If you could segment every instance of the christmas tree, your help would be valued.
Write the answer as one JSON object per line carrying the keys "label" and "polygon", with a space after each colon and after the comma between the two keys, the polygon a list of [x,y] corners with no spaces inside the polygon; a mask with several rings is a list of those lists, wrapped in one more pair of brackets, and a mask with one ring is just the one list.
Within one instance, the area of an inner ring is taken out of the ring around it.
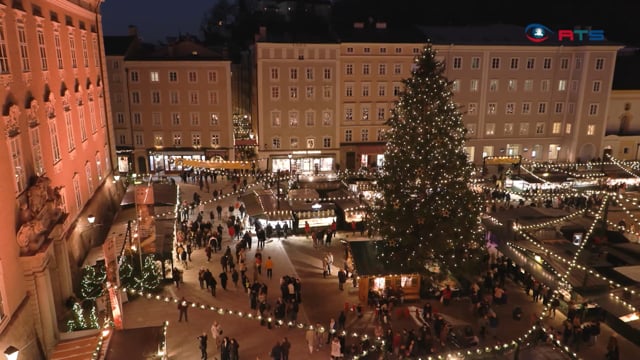
{"label": "christmas tree", "polygon": [[458,264],[467,257],[470,249],[476,246],[479,233],[479,217],[482,203],[480,197],[469,186],[473,170],[464,149],[466,132],[461,113],[452,99],[451,84],[443,75],[445,65],[436,59],[436,52],[429,43],[420,56],[416,58],[411,78],[404,80],[405,87],[399,98],[388,122],[387,142],[383,167],[378,176],[377,182],[381,197],[373,206],[371,228],[384,239],[378,249],[379,259],[388,264],[399,265],[403,271],[422,271],[427,262],[435,261],[444,266]]}
{"label": "christmas tree", "polygon": [[83,330],[88,328],[88,326],[85,318],[84,311],[80,303],[74,303],[72,310],[72,314],[73,318],[67,321],[68,332],[79,330]]}
{"label": "christmas tree", "polygon": [[155,263],[155,259],[153,255],[148,255],[144,260],[141,277],[136,279],[137,284],[136,288],[144,292],[153,291],[157,289],[159,285],[159,273]]}
{"label": "christmas tree", "polygon": [[128,257],[123,256],[120,261],[119,267],[120,285],[125,288],[133,288],[136,283],[134,277],[134,273],[133,268],[130,262]]}
{"label": "christmas tree", "polygon": [[83,299],[87,299],[94,300],[103,294],[106,277],[104,266],[95,265],[97,266],[85,266],[83,269],[83,276],[81,282],[81,295]]}

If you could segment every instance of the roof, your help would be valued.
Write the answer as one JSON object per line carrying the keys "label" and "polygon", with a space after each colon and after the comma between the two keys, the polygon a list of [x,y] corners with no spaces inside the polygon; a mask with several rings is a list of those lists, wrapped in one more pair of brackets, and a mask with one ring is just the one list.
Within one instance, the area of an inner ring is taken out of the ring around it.
{"label": "roof", "polygon": [[327,44],[335,44],[339,43],[338,36],[332,31],[324,26],[312,26],[309,24],[303,27],[297,26],[293,24],[275,24],[265,29],[265,31],[256,42],[287,43],[304,43]]}
{"label": "roof", "polygon": [[137,328],[114,331],[110,343],[108,350],[104,359],[107,360],[133,359],[146,359],[157,353],[158,349],[164,338],[163,331],[164,326],[154,326],[150,327]]}
{"label": "roof", "polygon": [[[154,199],[155,205],[175,205],[177,197],[177,187],[171,184],[153,183],[153,189]],[[135,205],[135,185],[130,185],[127,189],[127,191],[121,202],[120,206],[126,206]]]}
{"label": "roof", "polygon": [[85,360],[91,358],[93,353],[96,349],[100,336],[100,332],[96,329],[94,334],[87,336],[73,339],[61,340],[55,347],[50,358],[52,360]]}
{"label": "roof", "polygon": [[383,240],[368,240],[366,241],[351,241],[348,243],[353,257],[355,269],[356,269],[359,276],[376,276],[397,275],[402,274],[401,266],[397,263],[389,264],[385,265],[383,262],[378,260],[378,246],[383,245]]}
{"label": "roof", "polygon": [[185,38],[186,39],[180,39],[173,43],[160,46],[151,46],[148,44],[138,47],[135,52],[131,52],[126,60],[159,60],[163,61],[174,60],[187,60],[191,61],[216,60],[226,60],[225,54],[219,51],[215,51],[198,43],[193,40]]}
{"label": "roof", "polygon": [[122,55],[122,56],[126,55],[134,41],[136,41],[136,37],[131,35],[126,36],[104,36],[104,40],[105,56]]}
{"label": "roof", "polygon": [[619,51],[616,60],[614,75],[612,86],[612,90],[640,90],[640,52],[637,48],[632,51]]}
{"label": "roof", "polygon": [[601,41],[558,41],[554,30],[547,28],[550,33],[548,40],[538,43],[532,42],[527,38],[526,27],[516,25],[500,24],[493,24],[491,25],[449,26],[421,26],[419,27],[428,40],[434,44],[483,45],[507,45],[540,46],[572,46],[595,45],[620,45],[616,43],[607,40]]}
{"label": "roof", "polygon": [[342,27],[337,30],[338,36],[342,43],[417,43],[422,44],[426,42],[426,37],[418,28],[411,26],[400,26],[384,23],[386,22],[363,22],[359,23],[355,23],[350,27]]}

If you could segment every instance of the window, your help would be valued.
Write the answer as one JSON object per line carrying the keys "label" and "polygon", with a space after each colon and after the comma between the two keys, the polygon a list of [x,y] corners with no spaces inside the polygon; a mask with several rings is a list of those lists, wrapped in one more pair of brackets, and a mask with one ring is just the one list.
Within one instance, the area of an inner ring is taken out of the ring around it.
{"label": "window", "polygon": [[591,136],[594,135],[595,135],[595,125],[591,124],[587,126],[587,135]]}
{"label": "window", "polygon": [[561,122],[554,122],[552,125],[552,134],[560,134],[561,130]]}
{"label": "window", "polygon": [[116,123],[119,125],[124,125],[125,121],[125,117],[124,113],[119,112],[117,113],[116,114]]}
{"label": "window", "polygon": [[17,29],[17,33],[20,52],[21,64],[22,72],[26,72],[30,71],[28,48],[27,39],[24,24],[18,24]]}
{"label": "window", "polygon": [[274,127],[280,127],[281,125],[281,115],[280,111],[272,111],[271,114],[271,126]]}
{"label": "window", "polygon": [[515,70],[517,70],[519,66],[519,58],[511,58],[510,63],[510,69]]}
{"label": "window", "polygon": [[589,107],[589,116],[597,116],[598,114],[598,108],[599,108],[598,104],[590,104]]}
{"label": "window", "polygon": [[141,103],[141,99],[140,94],[138,91],[133,91],[131,94],[131,100],[133,104],[139,104]]}
{"label": "window", "polygon": [[476,134],[476,124],[474,123],[468,123],[467,125],[466,123],[467,135],[471,136],[475,136]]}
{"label": "window", "polygon": [[332,112],[327,110],[322,112],[322,125],[325,126],[332,126]]}
{"label": "window", "polygon": [[311,138],[307,138],[309,139],[306,139],[306,146],[308,149],[312,149],[315,148],[315,139]]}
{"label": "window", "polygon": [[538,103],[538,114],[546,114],[547,103],[545,102],[542,102]]}
{"label": "window", "polygon": [[326,80],[331,80],[332,78],[332,72],[330,68],[324,68],[323,71],[323,79]]}
{"label": "window", "polygon": [[90,122],[91,126],[91,130],[92,134],[95,134],[97,131],[97,125],[96,118],[95,107],[93,102],[90,102],[89,104]]}
{"label": "window", "polygon": [[520,124],[519,131],[519,135],[521,135],[525,136],[529,134],[529,123],[525,122],[521,123]]}
{"label": "window", "polygon": [[549,84],[549,80],[542,80],[540,83],[542,93],[543,92],[548,92],[550,87]]}
{"label": "window", "polygon": [[77,173],[75,173],[72,180],[73,187],[74,191],[74,195],[76,204],[76,209],[81,209],[82,207],[82,197],[79,179],[79,177]]}
{"label": "window", "polygon": [[353,140],[353,131],[350,129],[346,129],[345,132],[344,137],[344,141],[347,142],[352,142]]}
{"label": "window", "polygon": [[[85,142],[87,139],[86,123],[84,109],[83,107],[78,107],[77,112],[78,110],[78,116],[81,135],[81,142]],[[136,114],[140,115],[139,113],[133,113]],[[134,120],[135,120],[135,116],[134,116]],[[140,120],[138,117],[138,121]]]}
{"label": "window", "polygon": [[552,59],[547,57],[543,59],[543,69],[548,70],[550,70],[552,67]]}
{"label": "window", "polygon": [[361,129],[361,140],[362,142],[366,142],[369,141],[369,130],[367,129]]}
{"label": "window", "polygon": [[271,93],[271,100],[279,100],[280,96],[280,87],[278,86],[273,86],[272,85],[270,95]]}
{"label": "window", "polygon": [[505,122],[503,132],[504,130],[504,135],[513,135],[514,126],[513,123],[506,123]]}
{"label": "window", "polygon": [[278,81],[279,79],[279,68],[276,68],[274,67],[270,69],[270,79],[274,81]]}
{"label": "window", "polygon": [[526,103],[522,103],[521,113],[524,115],[529,115],[531,112],[531,103],[525,102]]}
{"label": "window", "polygon": [[330,86],[324,86],[323,89],[323,98],[326,100],[330,100],[332,97],[332,87]]}
{"label": "window", "polygon": [[8,139],[9,145],[10,155],[14,171],[15,181],[15,186],[16,194],[20,194],[25,190],[26,186],[26,177],[24,165],[24,161],[22,153],[21,142],[21,136],[15,136]]}
{"label": "window", "polygon": [[345,85],[345,97],[353,97],[353,86],[352,84],[349,84]]}
{"label": "window", "polygon": [[179,132],[173,132],[172,135],[172,142],[173,146],[181,146],[182,144],[182,134]]}
{"label": "window", "polygon": [[323,138],[323,147],[326,148],[330,148],[331,146],[331,137],[326,136],[324,137]]}
{"label": "window", "polygon": [[210,121],[209,125],[214,127],[219,126],[219,115],[216,113],[210,113],[209,116]]}
{"label": "window", "polygon": [[179,104],[180,100],[179,93],[178,91],[170,91],[169,96],[170,94],[170,104],[175,105]]}
{"label": "window", "polygon": [[535,69],[535,58],[527,58],[526,65],[526,69],[531,70]]}
{"label": "window", "polygon": [[394,75],[401,75],[402,73],[402,65],[400,64],[394,64]]}
{"label": "window", "polygon": [[299,138],[297,137],[290,137],[290,148],[294,148],[294,149],[299,147]]}
{"label": "window", "polygon": [[394,84],[393,87],[393,96],[399,96],[401,91],[401,89],[400,85]]}
{"label": "window", "polygon": [[161,100],[161,98],[160,91],[154,90],[151,94],[151,100],[152,104],[160,104]]}
{"label": "window", "polygon": [[306,68],[305,72],[306,74],[306,80],[310,81],[314,80],[314,69],[312,68]]}
{"label": "window", "polygon": [[568,106],[568,110],[566,111],[570,114],[573,114],[575,109],[575,103],[569,103]]}
{"label": "window", "polygon": [[[99,67],[100,63],[100,58],[101,58],[98,51],[98,42],[96,34],[92,35],[92,46],[94,61],[94,65],[95,67]],[[108,159],[108,155],[106,155],[105,158]]]}
{"label": "window", "polygon": [[475,79],[471,79],[473,80],[470,80],[470,91],[473,92],[477,92],[479,88],[479,80]]}
{"label": "window", "polygon": [[559,80],[558,83],[558,91],[566,91],[567,83],[567,81],[565,80]]}
{"label": "window", "polygon": [[150,81],[153,82],[159,82],[159,73],[156,71],[151,71],[150,74]]}
{"label": "window", "polygon": [[461,69],[462,67],[462,58],[460,57],[454,57],[453,60],[453,69]]}
{"label": "window", "polygon": [[381,128],[380,128],[376,130],[376,141],[385,141],[385,130]]}
{"label": "window", "polygon": [[280,149],[281,147],[281,141],[279,137],[276,137],[272,138],[272,145],[273,149]]}
{"label": "window", "polygon": [[386,64],[379,64],[378,69],[378,74],[381,75],[386,75]]}
{"label": "window", "polygon": [[368,97],[370,94],[370,85],[368,84],[362,84],[362,96],[364,97]]}
{"label": "window", "polygon": [[545,131],[545,123],[543,122],[540,122],[536,123],[536,134],[539,135],[543,135]]}
{"label": "window", "polygon": [[298,111],[289,111],[289,126],[292,127],[298,127]]}
{"label": "window", "polygon": [[209,70],[207,74],[209,84],[210,83],[216,83],[218,80],[217,71],[213,71]]}
{"label": "window", "polygon": [[349,107],[346,107],[345,110],[345,120],[349,121],[353,120],[353,108]]}
{"label": "window", "polygon": [[81,42],[83,57],[83,64],[86,69],[89,65],[89,59],[88,52],[87,41],[85,37],[82,37]]}
{"label": "window", "polygon": [[571,90],[572,92],[576,92],[578,89],[578,84],[579,84],[578,80],[572,80],[570,86],[571,86]]}
{"label": "window", "polygon": [[563,107],[564,103],[560,102],[556,102],[554,108],[554,112],[557,114],[561,114],[563,111]]}
{"label": "window", "polygon": [[387,53],[387,49],[385,48],[380,48],[379,51],[381,53]]}
{"label": "window", "polygon": [[[57,61],[58,69],[63,69],[63,60],[60,36],[58,32],[54,32],[54,43],[56,51],[56,57]],[[113,65],[115,69],[117,65],[115,64],[120,64],[116,61],[114,61]]]}
{"label": "window", "polygon": [[200,125],[200,113],[198,112],[192,112],[189,114],[190,118],[190,122],[191,126],[195,127],[199,127]]}
{"label": "window", "polygon": [[77,68],[77,62],[75,46],[75,40],[73,34],[68,34],[69,41],[69,45],[70,49],[69,50],[71,56],[72,66],[73,68]]}
{"label": "window", "polygon": [[315,93],[314,88],[315,90],[314,86],[307,86],[305,92],[306,99],[313,100],[315,97]]}
{"label": "window", "polygon": [[385,108],[383,107],[378,107],[377,110],[377,119],[381,121],[384,120],[385,120]]}
{"label": "window", "polygon": [[198,91],[190,91],[189,94],[189,101],[190,105],[198,105],[199,103],[199,95]]}
{"label": "window", "polygon": [[134,136],[134,140],[136,148],[137,147],[143,147],[144,145],[144,136],[143,132],[136,132]]}
{"label": "window", "polygon": [[201,134],[196,132],[191,134],[191,142],[192,146],[196,147],[200,147],[201,145]]}
{"label": "window", "polygon": [[498,91],[498,88],[499,80],[495,79],[491,79],[489,85],[489,90],[490,92],[494,92]]}
{"label": "window", "polygon": [[171,125],[175,127],[177,127],[181,125],[180,113],[176,112],[172,112],[171,115]]}
{"label": "window", "polygon": [[362,74],[365,75],[369,75],[370,73],[370,65],[368,64],[363,64],[362,67]]}
{"label": "window", "polygon": [[604,63],[605,59],[603,58],[597,58],[595,62],[595,70],[603,70],[604,68]]}
{"label": "window", "polygon": [[398,47],[395,48],[395,53],[399,54],[402,53],[402,48]]}
{"label": "window", "polygon": [[371,49],[369,47],[365,47],[363,50],[364,53],[370,53],[371,51]]}
{"label": "window", "polygon": [[163,146],[163,137],[161,133],[154,133],[154,146],[159,147]]}
{"label": "window", "polygon": [[[9,67],[8,54],[6,45],[6,41],[4,29],[4,23],[0,21],[0,73],[5,74],[9,73]],[[57,36],[58,42],[59,45],[59,36]]]}
{"label": "window", "polygon": [[508,80],[508,91],[511,92],[517,91],[517,80],[513,79],[509,79],[511,80]]}
{"label": "window", "polygon": [[580,57],[576,57],[575,60],[575,70],[581,70],[583,59]]}
{"label": "window", "polygon": [[451,91],[454,92],[459,92],[460,90],[460,80],[454,80],[451,84]]}
{"label": "window", "polygon": [[346,64],[345,67],[345,74],[348,75],[353,75],[353,64]]}
{"label": "window", "polygon": [[218,133],[211,133],[211,137],[210,139],[211,145],[212,147],[216,147],[220,145],[220,134]]}
{"label": "window", "polygon": [[485,135],[495,135],[495,123],[487,123],[485,126]]}
{"label": "window", "polygon": [[563,71],[564,70],[568,69],[569,65],[569,58],[562,58],[560,61],[560,67]]}
{"label": "window", "polygon": [[75,148],[75,143],[73,131],[73,124],[72,120],[71,113],[70,111],[65,111],[64,116],[65,120],[66,132],[68,143],[68,151],[70,152],[74,150]]}
{"label": "window", "polygon": [[524,81],[524,91],[529,92],[533,90],[533,80],[529,79],[528,79]]}
{"label": "window", "polygon": [[495,115],[497,112],[497,103],[489,103],[487,107],[487,114],[491,115]]}
{"label": "window", "polygon": [[197,72],[195,71],[189,71],[188,74],[188,82],[191,83],[197,83],[198,78],[197,76]]}
{"label": "window", "polygon": [[477,103],[469,103],[468,106],[467,114],[470,115],[477,115],[478,110],[477,107]]}
{"label": "window", "polygon": [[305,114],[305,122],[306,126],[311,127],[315,126],[315,111],[306,111]]}
{"label": "window", "polygon": [[592,88],[592,92],[597,93],[599,93],[601,89],[601,81],[593,81]]}
{"label": "window", "polygon": [[480,67],[480,57],[472,57],[471,60],[471,69],[479,69]]}
{"label": "window", "polygon": [[169,71],[168,75],[169,79],[169,82],[176,83],[174,82],[178,82],[178,76],[177,72],[173,71]]}
{"label": "window", "polygon": [[29,130],[30,134],[30,138],[31,142],[30,143],[32,151],[33,161],[35,173],[39,176],[44,174],[44,162],[40,137],[40,131],[39,127],[34,127]]}
{"label": "window", "polygon": [[515,103],[507,103],[506,106],[505,113],[508,115],[513,115],[515,112]]}
{"label": "window", "polygon": [[500,69],[500,58],[496,57],[495,57],[491,59],[491,69]]}
{"label": "window", "polygon": [[298,68],[290,68],[289,70],[290,80],[298,80]]}
{"label": "window", "polygon": [[[37,37],[39,52],[41,62],[41,70],[45,71],[48,69],[47,60],[44,31],[42,29],[38,29],[37,32]],[[0,38],[2,38],[2,34],[0,32]],[[0,52],[1,54],[1,49]]]}
{"label": "window", "polygon": [[298,98],[298,87],[289,87],[289,96],[290,100],[297,100]]}
{"label": "window", "polygon": [[152,120],[152,126],[157,127],[162,127],[162,113],[160,112],[152,112],[151,116]]}
{"label": "window", "polygon": [[354,52],[354,48],[352,47],[348,47],[346,50],[347,53],[352,53]]}
{"label": "window", "polygon": [[367,121],[365,120],[369,120],[369,106],[364,104],[362,105],[361,106],[361,119]]}

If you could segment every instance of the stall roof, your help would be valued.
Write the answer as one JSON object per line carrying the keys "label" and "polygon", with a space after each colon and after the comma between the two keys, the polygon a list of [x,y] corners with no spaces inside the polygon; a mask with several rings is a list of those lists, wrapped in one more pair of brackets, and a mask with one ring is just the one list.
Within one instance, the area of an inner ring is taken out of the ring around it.
{"label": "stall roof", "polygon": [[378,260],[378,246],[383,244],[383,240],[369,240],[365,241],[351,241],[347,244],[350,248],[351,252],[358,275],[363,276],[380,276],[405,274],[414,272],[402,272],[404,271],[398,263],[386,264]]}
{"label": "stall roof", "polygon": [[100,335],[97,329],[95,334],[88,336],[79,338],[60,341],[55,347],[50,358],[52,360],[85,360],[90,358],[95,350]]}
{"label": "stall roof", "polygon": [[245,207],[246,211],[249,216],[257,216],[264,215],[264,210],[261,205],[255,192],[250,192],[252,193],[245,194],[241,196],[241,200]]}
{"label": "stall roof", "polygon": [[163,326],[154,326],[150,327],[137,328],[114,331],[104,360],[137,359],[146,359],[154,357],[157,353],[159,344],[163,341]]}
{"label": "stall roof", "polygon": [[255,190],[254,192],[243,196],[241,198],[245,205],[247,212],[250,216],[257,216],[266,218],[270,220],[291,220],[291,213],[292,209],[288,201],[281,198],[279,202],[272,190]]}
{"label": "stall roof", "polygon": [[[155,201],[155,205],[175,205],[177,197],[177,186],[170,184],[156,183],[152,183]],[[128,206],[135,205],[135,189],[136,185],[130,185],[127,189],[126,193],[123,198],[120,205],[124,207]]]}
{"label": "stall roof", "polygon": [[361,204],[359,200],[355,198],[353,193],[346,190],[342,189],[340,190],[334,191],[327,193],[328,197],[333,199],[334,203],[341,209],[344,211],[349,210],[356,209],[360,208]]}
{"label": "stall roof", "polygon": [[310,188],[304,188],[300,189],[293,189],[289,190],[289,197],[296,200],[319,199],[320,197],[319,193],[314,189]]}

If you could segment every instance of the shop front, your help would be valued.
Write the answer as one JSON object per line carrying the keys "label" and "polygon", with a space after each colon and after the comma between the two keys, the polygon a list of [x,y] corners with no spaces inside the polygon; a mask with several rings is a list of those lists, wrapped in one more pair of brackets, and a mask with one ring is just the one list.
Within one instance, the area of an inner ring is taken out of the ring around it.
{"label": "shop front", "polygon": [[294,151],[288,154],[281,154],[270,156],[270,168],[272,172],[283,171],[289,170],[293,173],[311,173],[315,174],[320,173],[325,173],[334,171],[336,162],[336,157],[335,153],[326,153],[319,150],[305,150],[301,151]]}
{"label": "shop front", "polygon": [[204,161],[218,157],[224,159],[228,159],[228,151],[225,149],[212,149],[190,150],[178,150],[174,149],[158,150],[155,149],[148,152],[148,159],[150,172],[154,173],[171,172],[179,172],[183,170],[182,162],[178,160],[187,160]]}
{"label": "shop front", "polygon": [[370,169],[383,167],[384,161],[385,143],[374,143],[372,144],[362,144],[348,147],[343,149],[343,153],[345,161],[346,170],[356,171],[362,169]]}

